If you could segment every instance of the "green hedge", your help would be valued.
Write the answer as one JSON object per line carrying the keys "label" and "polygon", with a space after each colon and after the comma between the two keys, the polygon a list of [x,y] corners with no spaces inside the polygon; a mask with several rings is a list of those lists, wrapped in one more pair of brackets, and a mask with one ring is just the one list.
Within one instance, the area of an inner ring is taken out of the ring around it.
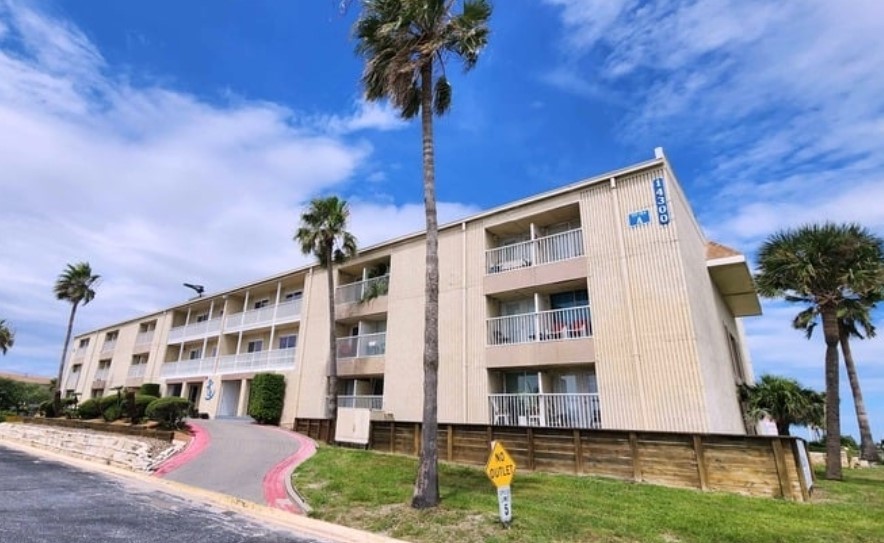
{"label": "green hedge", "polygon": [[98,400],[94,398],[93,399],[89,399],[79,404],[78,408],[79,418],[84,419],[94,419],[100,417],[102,413]]}
{"label": "green hedge", "polygon": [[285,385],[285,380],[282,375],[269,373],[261,373],[254,376],[251,384],[248,414],[260,424],[278,424],[281,418],[284,401]]}
{"label": "green hedge", "polygon": [[159,422],[164,428],[171,429],[177,429],[182,427],[184,420],[191,408],[191,402],[184,398],[178,397],[166,397],[164,398],[156,399],[147,406],[146,413],[147,418]]}
{"label": "green hedge", "polygon": [[133,423],[145,418],[148,406],[153,402],[160,398],[154,396],[141,394],[136,394],[134,397],[134,415],[132,415]]}
{"label": "green hedge", "polygon": [[160,384],[154,383],[143,383],[138,390],[137,394],[141,395],[152,396],[158,398],[161,396],[160,391]]}

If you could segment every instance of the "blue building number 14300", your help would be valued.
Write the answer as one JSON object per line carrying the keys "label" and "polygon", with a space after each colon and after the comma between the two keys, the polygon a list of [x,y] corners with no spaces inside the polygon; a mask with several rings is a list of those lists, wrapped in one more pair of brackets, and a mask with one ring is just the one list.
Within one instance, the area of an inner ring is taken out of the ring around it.
{"label": "blue building number 14300", "polygon": [[669,224],[671,217],[665,186],[663,178],[657,178],[653,180],[653,186],[656,210],[659,224],[664,226]]}

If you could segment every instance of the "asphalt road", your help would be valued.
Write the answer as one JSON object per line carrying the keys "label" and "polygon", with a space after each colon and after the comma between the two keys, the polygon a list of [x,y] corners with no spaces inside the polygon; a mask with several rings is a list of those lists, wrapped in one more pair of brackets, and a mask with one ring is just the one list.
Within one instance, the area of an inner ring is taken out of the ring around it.
{"label": "asphalt road", "polygon": [[273,543],[318,543],[318,540],[290,533],[279,527],[263,525],[251,517],[169,494],[145,484],[78,469],[64,464],[38,458],[0,445],[0,543],[41,543],[57,541],[68,543],[166,543],[175,540],[191,543],[227,543],[250,542]]}

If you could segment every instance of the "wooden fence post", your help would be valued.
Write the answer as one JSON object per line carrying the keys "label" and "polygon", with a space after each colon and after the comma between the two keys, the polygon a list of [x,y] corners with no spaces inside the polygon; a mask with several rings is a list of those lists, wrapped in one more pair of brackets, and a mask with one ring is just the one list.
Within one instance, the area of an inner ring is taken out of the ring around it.
{"label": "wooden fence post", "polygon": [[792,492],[791,483],[787,468],[784,451],[779,436],[771,440],[772,449],[775,461],[782,498],[795,500]]}
{"label": "wooden fence post", "polygon": [[390,451],[391,453],[395,453],[395,421],[391,421],[390,424]]}
{"label": "wooden fence post", "polygon": [[[796,465],[796,470],[798,473],[798,477],[801,489],[802,497],[804,501],[810,501],[810,490],[811,482],[807,480],[804,471],[801,467],[800,459]],[[801,453],[797,439],[791,441],[792,447],[791,447],[793,458],[793,462],[796,461]],[[810,473],[813,473],[812,468]],[[809,464],[809,458],[807,460]]]}
{"label": "wooden fence post", "polygon": [[528,453],[528,469],[533,471],[535,468],[535,459],[534,436],[533,429],[529,427],[527,429]]}
{"label": "wooden fence post", "polygon": [[413,436],[414,456],[420,456],[421,440],[421,432],[419,423],[414,423]]}
{"label": "wooden fence post", "polygon": [[641,467],[638,449],[637,438],[636,432],[629,432],[629,442],[632,459],[633,469],[633,479],[638,482],[642,480],[641,473]]}
{"label": "wooden fence post", "polygon": [[693,446],[695,454],[699,479],[700,489],[704,491],[708,489],[708,473],[705,458],[705,454],[702,442],[702,436],[694,434],[693,437]]}
{"label": "wooden fence post", "polygon": [[574,441],[575,459],[575,473],[578,474],[582,473],[583,468],[582,445],[581,434],[579,429],[575,429],[573,432]]}
{"label": "wooden fence post", "polygon": [[453,427],[450,423],[447,427],[447,459],[449,462],[453,461]]}

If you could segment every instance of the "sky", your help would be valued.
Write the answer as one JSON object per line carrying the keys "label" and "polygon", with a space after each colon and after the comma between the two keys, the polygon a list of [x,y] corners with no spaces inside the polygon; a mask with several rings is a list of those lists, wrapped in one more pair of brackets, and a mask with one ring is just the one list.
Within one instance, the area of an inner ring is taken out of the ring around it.
{"label": "sky", "polygon": [[[78,312],[75,334],[185,301],[191,293],[181,282],[204,284],[209,291],[225,289],[308,263],[291,239],[305,202],[316,196],[339,194],[352,204],[351,228],[363,246],[423,228],[419,126],[402,120],[385,104],[363,102],[359,81],[362,68],[351,36],[359,2],[342,11],[340,0],[285,2],[277,0],[153,1],[0,0],[0,314],[16,332],[15,346],[0,361],[0,370],[49,375],[56,374],[70,306],[52,296],[52,284],[68,262],[88,261],[102,277],[95,300]],[[647,1],[629,0],[497,0],[488,45],[475,69],[467,73],[453,60],[446,71],[453,83],[453,109],[436,123],[439,218],[444,222],[654,157],[653,148],[663,146],[708,237],[745,252],[751,261],[760,243],[774,231],[815,221],[855,221],[884,236],[884,5],[876,0],[777,2],[762,0]],[[789,326],[799,307],[764,300],[764,316],[745,320],[755,372],[793,376],[806,386],[823,389],[823,342],[819,335],[809,341]],[[854,350],[876,441],[884,437],[884,339],[855,342]],[[857,434],[852,400],[842,371],[842,420],[845,433]]]}

